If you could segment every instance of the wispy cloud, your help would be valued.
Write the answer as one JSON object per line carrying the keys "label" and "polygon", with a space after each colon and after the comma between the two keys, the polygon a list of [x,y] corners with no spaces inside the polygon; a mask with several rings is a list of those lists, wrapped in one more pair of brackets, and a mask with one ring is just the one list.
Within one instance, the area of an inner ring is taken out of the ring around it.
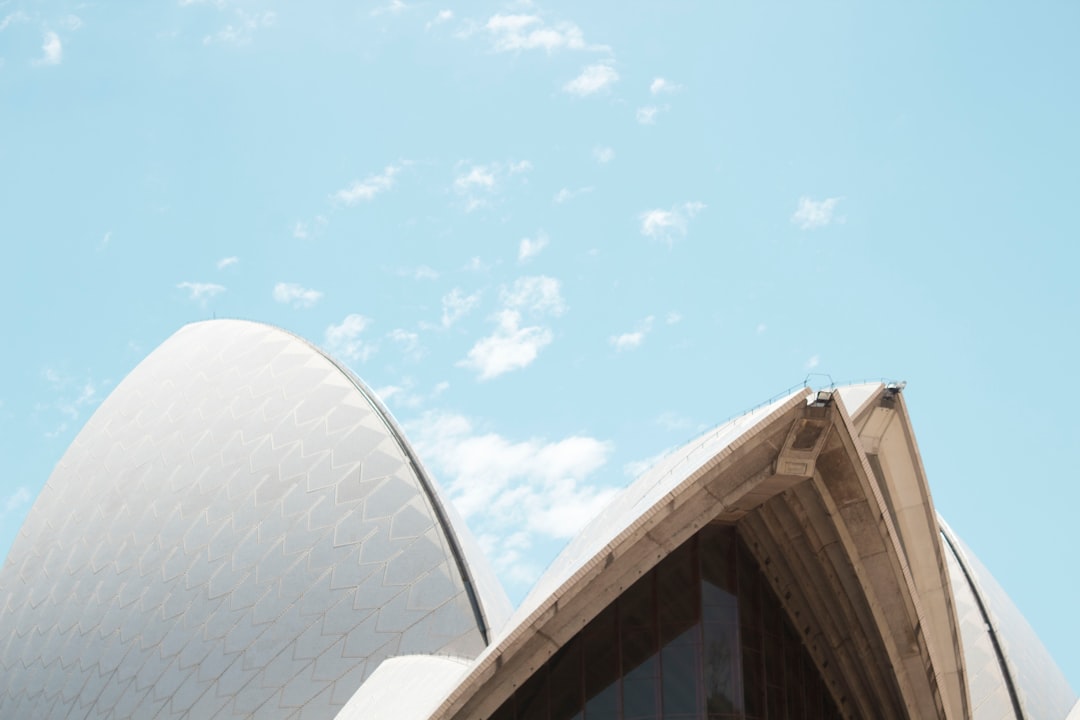
{"label": "wispy cloud", "polygon": [[16,513],[29,504],[32,499],[29,489],[24,486],[19,486],[12,493],[0,499],[0,518]]}
{"label": "wispy cloud", "polygon": [[382,386],[374,389],[375,393],[385,402],[389,402],[394,405],[411,409],[416,409],[437,398],[449,387],[449,382],[439,382],[427,393],[418,390],[415,381],[409,377],[404,377],[398,383]]}
{"label": "wispy cloud", "polygon": [[493,189],[496,181],[494,171],[488,166],[480,165],[471,167],[468,172],[458,175],[454,181],[454,189],[460,193],[464,193],[477,188],[489,189]]}
{"label": "wispy cloud", "polygon": [[43,53],[42,57],[35,61],[35,64],[42,66],[53,66],[58,65],[62,62],[63,56],[63,50],[62,43],[56,32],[46,30],[41,48]]}
{"label": "wispy cloud", "polygon": [[593,190],[592,185],[575,189],[565,188],[560,189],[553,197],[553,202],[556,204],[562,204],[576,197],[589,193]]}
{"label": "wispy cloud", "polygon": [[515,14],[509,15],[497,14],[490,17],[484,28],[492,39],[492,46],[495,51],[502,52],[540,49],[549,52],[561,49],[578,50],[605,50],[604,46],[590,46],[586,44],[582,32],[578,26],[568,21],[549,25],[538,15]]}
{"label": "wispy cloud", "polygon": [[666,324],[670,325],[674,325],[679,323],[682,319],[681,313],[674,311],[670,311],[667,315],[665,319]]}
{"label": "wispy cloud", "polygon": [[561,285],[558,279],[543,275],[517,278],[511,286],[502,288],[500,295],[504,307],[516,310],[524,310],[536,316],[558,316],[564,313],[567,308],[561,293]]}
{"label": "wispy cloud", "polygon": [[563,85],[563,91],[581,97],[592,95],[608,87],[619,79],[619,75],[610,64],[601,63],[588,66],[583,69],[581,74]]}
{"label": "wispy cloud", "polygon": [[292,237],[302,240],[308,240],[313,239],[319,235],[328,222],[327,218],[322,215],[318,215],[310,223],[303,221],[297,220],[292,228]]}
{"label": "wispy cloud", "polygon": [[49,385],[55,396],[54,402],[47,406],[59,412],[61,420],[52,430],[45,433],[46,438],[54,438],[67,431],[70,425],[78,421],[83,411],[96,405],[101,399],[99,392],[100,385],[109,383],[99,383],[89,378],[81,382],[51,367],[43,367],[40,375]]}
{"label": "wispy cloud", "polygon": [[387,5],[376,7],[370,11],[370,15],[374,17],[385,14],[397,15],[403,12],[409,8],[409,6],[401,0],[391,0]]}
{"label": "wispy cloud", "polygon": [[414,362],[419,361],[425,354],[425,348],[421,345],[419,334],[399,328],[395,328],[388,333],[387,337],[399,347],[404,357],[408,360]]}
{"label": "wispy cloud", "polygon": [[650,315],[641,322],[634,331],[611,336],[609,342],[617,352],[621,352],[639,347],[643,343],[646,336],[651,330],[654,322],[654,317]]}
{"label": "wispy cloud", "polygon": [[804,196],[799,199],[797,208],[790,221],[804,231],[828,226],[835,221],[842,222],[843,218],[834,218],[836,208],[842,197],[827,198],[819,201]]}
{"label": "wispy cloud", "polygon": [[488,263],[486,263],[478,256],[472,256],[469,260],[462,268],[463,270],[471,272],[487,272],[491,267]]}
{"label": "wispy cloud", "polygon": [[203,303],[226,290],[224,286],[215,283],[193,282],[185,281],[177,284],[178,289],[188,290],[189,295],[189,299],[195,301]]}
{"label": "wispy cloud", "polygon": [[818,354],[814,354],[806,361],[805,366],[805,370],[811,370],[817,368],[820,363],[820,359]]}
{"label": "wispy cloud", "polygon": [[[248,12],[237,7],[234,12],[235,22],[228,24],[215,33],[204,36],[203,45],[220,44],[239,46],[245,46],[251,43],[256,32],[261,29],[273,26],[277,19],[276,13],[272,11],[254,12]],[[224,4],[218,4],[219,9]]]}
{"label": "wispy cloud", "polygon": [[355,181],[349,186],[338,191],[333,195],[333,199],[350,206],[363,201],[371,201],[377,195],[390,189],[394,184],[395,178],[401,171],[402,165],[389,165],[380,173],[370,175],[362,181]]}
{"label": "wispy cloud", "polygon": [[660,240],[670,245],[674,240],[675,236],[686,236],[688,221],[706,207],[703,203],[694,201],[674,206],[670,210],[658,209],[648,210],[639,216],[641,223],[641,233],[647,237]]}
{"label": "wispy cloud", "polygon": [[686,431],[694,428],[697,424],[692,419],[673,411],[664,411],[654,419],[654,423],[658,426],[668,431]]}
{"label": "wispy cloud", "polygon": [[441,301],[442,307],[441,324],[443,328],[449,328],[473,309],[479,302],[482,293],[465,294],[460,288],[454,288],[451,292],[443,296]]}
{"label": "wispy cloud", "polygon": [[611,147],[603,146],[598,146],[593,149],[593,156],[596,161],[601,164],[607,164],[615,158],[615,151]]}
{"label": "wispy cloud", "polygon": [[681,85],[676,84],[669,81],[662,77],[656,77],[650,85],[650,93],[653,95],[657,95],[665,93],[672,93],[681,89]]}
{"label": "wispy cloud", "polygon": [[216,264],[217,270],[222,270],[238,263],[240,259],[236,256],[222,257]]}
{"label": "wispy cloud", "polygon": [[296,283],[280,282],[273,287],[273,299],[278,303],[289,304],[298,309],[313,307],[324,295],[321,291],[305,288]]}
{"label": "wispy cloud", "polygon": [[111,241],[113,233],[112,230],[107,230],[104,234],[96,249],[99,251],[104,251],[108,246]]}
{"label": "wispy cloud", "polygon": [[21,11],[15,11],[4,16],[0,21],[0,31],[4,30],[12,24],[29,20],[29,16]]}
{"label": "wispy cloud", "polygon": [[655,124],[659,113],[667,109],[666,107],[661,107],[654,105],[638,107],[635,113],[635,117],[638,123],[644,125],[651,125]]}
{"label": "wispy cloud", "polygon": [[432,19],[426,23],[425,30],[429,30],[432,27],[446,23],[453,19],[454,13],[450,9],[445,9],[438,12]]}
{"label": "wispy cloud", "polygon": [[624,473],[632,479],[636,479],[654,466],[671,452],[675,448],[668,448],[654,455],[638,460],[625,463],[623,467]]}
{"label": "wispy cloud", "polygon": [[[488,546],[496,568],[527,589],[541,569],[527,564],[530,548],[539,540],[571,538],[606,506],[619,491],[591,481],[591,476],[607,462],[612,450],[611,444],[586,435],[574,435],[556,440],[540,438],[514,440],[492,431],[479,430],[468,418],[458,414],[431,411],[405,427],[416,448],[443,480],[453,503],[476,531],[481,544]],[[520,572],[509,575],[515,567]]]}
{"label": "wispy cloud", "polygon": [[399,270],[397,274],[402,277],[406,277],[416,280],[434,280],[438,279],[440,275],[438,271],[426,265],[422,265],[412,268],[403,268]]}
{"label": "wispy cloud", "polygon": [[376,348],[362,340],[361,335],[370,322],[368,318],[358,314],[350,314],[344,318],[341,323],[328,326],[325,332],[325,341],[327,349],[330,353],[347,361],[364,361],[373,354]]}
{"label": "wispy cloud", "polygon": [[548,237],[544,232],[539,231],[535,239],[526,238],[522,238],[519,244],[518,263],[525,263],[541,253],[547,246],[549,241]]}
{"label": "wispy cloud", "polygon": [[465,201],[465,210],[469,212],[488,205],[490,201],[499,191],[504,180],[510,177],[527,173],[533,168],[529,160],[511,161],[505,163],[495,162],[484,164],[459,163],[459,167],[452,185],[453,191]]}

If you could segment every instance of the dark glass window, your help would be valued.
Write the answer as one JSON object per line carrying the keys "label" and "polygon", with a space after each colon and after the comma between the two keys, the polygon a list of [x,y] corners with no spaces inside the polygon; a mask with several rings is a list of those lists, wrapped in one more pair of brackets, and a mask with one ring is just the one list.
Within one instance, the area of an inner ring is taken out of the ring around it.
{"label": "dark glass window", "polygon": [[813,663],[750,552],[740,542],[734,527],[711,524],[645,574],[562,648],[491,716],[492,720],[830,720],[841,717]]}

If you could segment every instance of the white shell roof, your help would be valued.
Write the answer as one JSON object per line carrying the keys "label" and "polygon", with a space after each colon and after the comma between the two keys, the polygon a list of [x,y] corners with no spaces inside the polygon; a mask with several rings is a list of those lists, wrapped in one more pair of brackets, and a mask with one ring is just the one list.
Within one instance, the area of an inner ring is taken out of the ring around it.
{"label": "white shell roof", "polygon": [[382,719],[407,720],[413,718],[427,718],[436,707],[444,695],[453,688],[469,668],[470,661],[446,656],[412,655],[386,659],[341,710],[334,720],[367,720]]}
{"label": "white shell roof", "polygon": [[462,555],[463,526],[453,527],[440,500],[386,413],[358,381],[309,344],[279,329],[242,321],[212,321],[185,326],[147,358],[108,397],[68,449],[33,507],[0,573],[0,717],[209,718],[333,718],[384,658],[405,654],[441,653],[472,657],[484,648],[484,614],[497,628],[507,604],[501,588],[473,582],[470,573],[490,571],[483,557]]}
{"label": "white shell roof", "polygon": [[[1013,717],[1006,683],[1012,681],[1023,717],[1029,720],[1064,720],[1077,702],[1077,696],[1030,625],[990,572],[944,521],[938,519],[955,563],[950,561],[951,580],[956,597],[973,711],[974,720],[993,720]],[[979,606],[976,612],[961,613],[961,600],[969,593]],[[1001,668],[994,646],[995,640],[1004,656],[1005,667]],[[1000,705],[1002,697],[1007,703]]]}

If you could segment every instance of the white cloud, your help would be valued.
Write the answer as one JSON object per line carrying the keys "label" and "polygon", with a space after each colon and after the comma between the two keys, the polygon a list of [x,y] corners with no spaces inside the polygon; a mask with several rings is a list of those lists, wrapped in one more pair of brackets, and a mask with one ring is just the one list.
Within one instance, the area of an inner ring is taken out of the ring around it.
{"label": "white cloud", "polygon": [[594,64],[584,68],[580,75],[564,84],[562,91],[582,97],[592,95],[608,87],[619,79],[619,75],[610,64]]}
{"label": "white cloud", "polygon": [[403,388],[401,386],[393,385],[388,385],[377,388],[373,388],[373,391],[380,400],[385,403],[392,398],[399,395],[403,392]]}
{"label": "white cloud", "polygon": [[638,124],[649,125],[655,124],[657,116],[661,109],[656,106],[645,106],[637,109],[635,116]]}
{"label": "white cloud", "polygon": [[547,276],[525,276],[517,279],[509,288],[505,287],[501,290],[500,296],[504,307],[514,310],[524,310],[536,315],[551,315],[558,316],[565,312],[566,306],[561,294],[560,280]]}
{"label": "white cloud", "polygon": [[177,289],[186,289],[189,293],[189,299],[192,300],[205,303],[205,301],[225,291],[227,289],[220,284],[185,281],[177,284]]}
{"label": "white cloud", "polygon": [[521,239],[519,246],[518,259],[519,263],[523,263],[527,262],[539,254],[547,246],[549,241],[547,235],[541,231],[537,235],[535,240],[526,237]]}
{"label": "white cloud", "polygon": [[313,289],[305,288],[295,283],[278,282],[273,289],[273,298],[277,303],[290,304],[295,308],[311,308],[323,297],[323,293]]}
{"label": "white cloud", "polygon": [[594,189],[590,185],[573,190],[566,188],[562,188],[553,196],[553,202],[557,204],[561,204],[581,195],[587,194]]}
{"label": "white cloud", "polygon": [[113,234],[112,230],[106,231],[97,247],[97,251],[102,251],[106,249],[111,241],[112,235]]}
{"label": "white cloud", "polygon": [[606,49],[599,46],[590,47],[585,43],[582,32],[575,24],[567,22],[548,25],[537,15],[516,14],[512,15],[495,14],[491,17],[484,26],[492,38],[493,50],[500,52],[540,49],[550,52],[561,49],[582,50],[588,49],[599,50]]}
{"label": "white cloud", "polygon": [[510,161],[508,165],[508,171],[510,175],[513,175],[527,172],[531,170],[533,166],[531,162],[527,160],[521,160],[519,161]]}
{"label": "white cloud", "polygon": [[[528,535],[562,539],[572,537],[618,493],[617,489],[600,487],[587,482],[587,478],[606,463],[611,451],[610,444],[588,436],[574,435],[554,442],[543,439],[513,441],[493,432],[477,431],[466,417],[454,414],[428,412],[419,420],[407,425],[407,430],[418,452],[436,469],[457,509],[483,535],[510,535],[523,532]],[[517,535],[512,544],[527,547],[532,541]]]}
{"label": "white cloud", "polygon": [[611,344],[615,347],[616,351],[622,351],[638,347],[644,341],[645,332],[639,330],[630,333],[626,333],[616,336],[612,336],[609,340]]}
{"label": "white cloud", "polygon": [[70,425],[78,420],[83,410],[97,404],[100,400],[99,385],[108,385],[108,380],[101,384],[89,378],[84,381],[78,381],[49,367],[44,367],[41,372],[42,376],[56,394],[56,400],[48,406],[59,412],[63,419],[53,430],[45,433],[45,437],[54,438],[66,431]]}
{"label": "white cloud", "polygon": [[[277,17],[275,11],[253,12],[247,12],[242,9],[236,8],[235,14],[236,21],[227,25],[216,33],[204,36],[202,43],[208,45],[216,43],[237,46],[244,46],[251,43],[256,31],[262,28],[273,26],[276,22]],[[215,3],[219,8],[223,7],[224,3]]]}
{"label": "white cloud", "polygon": [[648,237],[661,240],[670,245],[673,241],[675,235],[686,236],[688,221],[706,207],[702,202],[687,202],[680,205],[674,206],[671,210],[655,209],[644,212],[638,217],[641,221],[641,233]]}
{"label": "white cloud", "polygon": [[495,185],[495,173],[487,166],[472,166],[469,172],[458,176],[454,181],[454,188],[460,193],[467,192],[476,188],[493,189]]}
{"label": "white cloud", "polygon": [[479,256],[473,256],[461,269],[472,272],[484,272],[490,269],[489,265],[483,262]]}
{"label": "white cloud", "polygon": [[4,30],[13,23],[25,21],[30,17],[21,11],[17,11],[8,14],[0,20],[0,31]]}
{"label": "white cloud", "polygon": [[374,174],[361,181],[355,181],[349,186],[338,191],[333,195],[333,199],[351,206],[363,201],[370,201],[377,195],[393,187],[395,176],[399,174],[402,166],[388,165],[382,173]]}
{"label": "white cloud", "polygon": [[623,470],[626,475],[634,480],[653,467],[671,452],[675,448],[668,448],[656,454],[636,461],[631,461],[624,464]]}
{"label": "white cloud", "polygon": [[540,351],[552,342],[554,336],[550,328],[540,325],[523,326],[523,313],[537,318],[562,315],[566,307],[561,295],[559,280],[546,276],[519,277],[511,286],[500,288],[501,309],[492,316],[497,325],[492,334],[478,340],[458,366],[476,370],[480,380],[491,379],[507,372],[527,367],[537,358]]}
{"label": "white cloud", "polygon": [[593,149],[593,155],[597,162],[601,164],[606,164],[615,158],[615,151],[610,147],[602,146],[598,146]]}
{"label": "white cloud", "polygon": [[650,93],[653,95],[658,95],[662,93],[670,93],[675,92],[681,89],[681,85],[676,84],[669,81],[662,77],[656,77],[650,85]]}
{"label": "white cloud", "polygon": [[79,387],[77,395],[68,401],[60,405],[60,410],[73,420],[78,418],[80,409],[95,402],[98,398],[97,389],[93,381],[88,380]]}
{"label": "white cloud", "polygon": [[686,431],[693,428],[695,425],[694,421],[673,411],[664,411],[654,420],[655,424],[669,431]]}
{"label": "white cloud", "polygon": [[81,18],[73,14],[68,14],[61,21],[65,28],[72,31],[78,30],[83,24]]}
{"label": "white cloud", "polygon": [[815,354],[809,358],[805,364],[805,369],[811,370],[819,366],[820,360],[819,355]]}
{"label": "white cloud", "polygon": [[427,393],[416,390],[416,383],[411,377],[403,377],[399,383],[386,385],[375,389],[376,394],[385,402],[390,402],[395,406],[413,409],[422,407],[431,400],[439,397],[450,385],[444,381],[437,384]]}
{"label": "white cloud", "polygon": [[439,278],[439,272],[426,265],[421,265],[414,268],[405,268],[398,271],[399,276],[411,278],[415,280],[434,280]]}
{"label": "white cloud", "polygon": [[306,222],[298,220],[294,225],[292,231],[292,237],[303,240],[313,239],[319,235],[328,222],[327,217],[318,214],[310,224]]}
{"label": "white cloud", "polygon": [[672,325],[677,324],[682,321],[682,316],[679,312],[675,311],[670,311],[667,315],[665,320],[668,325]]}
{"label": "white cloud", "polygon": [[374,17],[384,14],[390,14],[397,15],[408,9],[409,6],[401,0],[392,0],[387,5],[375,8],[370,11],[370,15]]}
{"label": "white cloud", "polygon": [[478,292],[466,296],[459,288],[455,288],[442,298],[442,310],[441,323],[443,328],[448,328],[471,311],[478,303],[482,294]]}
{"label": "white cloud", "polygon": [[32,499],[30,491],[25,486],[20,486],[11,494],[4,498],[0,502],[0,518],[15,512],[28,505]]}
{"label": "white cloud", "polygon": [[[804,196],[799,199],[798,206],[790,221],[803,230],[808,230],[829,226],[834,220],[835,209],[842,198],[838,197],[829,198],[819,201]],[[841,223],[843,218],[837,218]]]}
{"label": "white cloud", "polygon": [[217,270],[222,270],[239,262],[239,258],[235,256],[230,256],[221,258],[216,264]]}
{"label": "white cloud", "polygon": [[470,212],[488,204],[490,198],[498,193],[501,184],[506,178],[527,173],[533,168],[529,160],[511,161],[505,163],[497,162],[468,166],[468,170],[459,171],[452,184],[454,192],[465,200],[465,209]]}
{"label": "white cloud", "polygon": [[538,326],[521,327],[521,313],[514,310],[504,309],[496,314],[498,326],[492,334],[479,340],[470,350],[465,358],[456,364],[478,371],[480,380],[488,380],[510,371],[527,367],[536,359],[541,349],[552,342],[554,336],[549,328]]}
{"label": "white cloud", "polygon": [[617,352],[620,352],[638,347],[642,344],[647,334],[651,331],[654,319],[653,316],[648,316],[642,321],[634,331],[609,337],[610,344],[614,347]]}
{"label": "white cloud", "polygon": [[58,35],[52,31],[45,32],[42,46],[43,56],[39,59],[35,61],[35,64],[45,66],[59,65],[62,61],[63,53],[62,43]]}
{"label": "white cloud", "polygon": [[390,340],[399,345],[404,356],[409,360],[414,362],[420,360],[425,353],[425,349],[421,346],[418,333],[396,328],[391,331],[387,336]]}
{"label": "white cloud", "polygon": [[425,29],[429,29],[434,26],[443,24],[453,19],[454,15],[452,11],[448,9],[445,9],[438,12],[434,18],[426,23]]}
{"label": "white cloud", "polygon": [[344,318],[340,324],[328,326],[325,332],[325,340],[328,351],[334,355],[350,361],[365,361],[376,349],[362,340],[360,336],[369,323],[368,318],[358,314],[350,314]]}

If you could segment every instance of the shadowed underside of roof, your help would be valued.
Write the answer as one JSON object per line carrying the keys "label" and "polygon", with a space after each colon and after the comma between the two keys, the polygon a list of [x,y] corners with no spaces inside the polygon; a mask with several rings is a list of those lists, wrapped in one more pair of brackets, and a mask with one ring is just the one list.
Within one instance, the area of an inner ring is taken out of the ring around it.
{"label": "shadowed underside of roof", "polygon": [[[959,636],[948,592],[948,579],[933,511],[899,394],[877,383],[820,395],[805,389],[709,432],[664,459],[638,479],[566,548],[496,639],[431,717],[464,720],[485,717],[581,628],[651,567],[709,522],[734,525],[743,536],[791,618],[841,710],[850,717],[966,717],[967,701]],[[908,562],[915,547],[943,560],[924,567]],[[882,464],[875,471],[863,446],[864,435]],[[855,403],[854,420],[845,407],[845,397]],[[899,483],[916,484],[899,495]],[[898,448],[911,457],[895,457]]]}

